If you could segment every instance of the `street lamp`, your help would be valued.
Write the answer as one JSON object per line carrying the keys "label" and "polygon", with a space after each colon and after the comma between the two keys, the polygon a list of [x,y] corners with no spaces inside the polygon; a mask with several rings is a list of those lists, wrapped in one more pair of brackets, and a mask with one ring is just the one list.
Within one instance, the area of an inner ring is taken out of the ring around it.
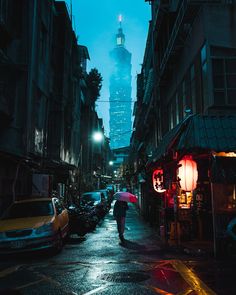
{"label": "street lamp", "polygon": [[103,140],[103,136],[102,132],[98,131],[97,131],[93,133],[92,137],[95,142],[101,142]]}
{"label": "street lamp", "polygon": [[[95,131],[92,136],[93,141],[96,143],[101,143],[103,141],[104,137],[103,133],[100,131]],[[100,183],[101,179],[99,175],[98,174],[97,183],[97,189],[101,188],[100,187]]]}
{"label": "street lamp", "polygon": [[[91,141],[95,143],[101,143],[103,141],[104,137],[103,133],[100,131],[94,131],[93,134],[88,137],[88,141]],[[81,195],[81,183],[82,171],[84,167],[83,166],[84,160],[83,162],[84,152],[84,145],[82,141],[80,144],[80,170],[79,187],[79,192]],[[86,156],[85,163],[88,163],[87,159],[89,157],[88,150],[85,155]],[[89,168],[86,166],[88,168],[88,172],[90,169],[90,165],[89,163]],[[90,160],[91,162],[91,159]]]}
{"label": "street lamp", "polygon": [[113,166],[114,162],[113,161],[109,161],[109,165],[112,166]]}

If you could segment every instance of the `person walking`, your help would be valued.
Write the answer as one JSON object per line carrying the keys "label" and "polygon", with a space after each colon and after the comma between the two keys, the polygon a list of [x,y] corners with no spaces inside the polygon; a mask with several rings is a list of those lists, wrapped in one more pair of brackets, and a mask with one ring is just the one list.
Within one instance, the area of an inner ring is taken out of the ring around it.
{"label": "person walking", "polygon": [[117,228],[119,235],[119,237],[122,243],[125,241],[124,235],[125,225],[126,212],[129,208],[127,203],[128,202],[124,201],[117,200],[115,203],[113,211],[113,215],[116,220],[117,224]]}

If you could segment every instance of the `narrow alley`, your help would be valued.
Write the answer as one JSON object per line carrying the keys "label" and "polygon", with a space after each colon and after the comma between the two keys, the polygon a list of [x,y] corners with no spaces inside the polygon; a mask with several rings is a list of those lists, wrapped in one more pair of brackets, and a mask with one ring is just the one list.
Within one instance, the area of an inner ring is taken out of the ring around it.
{"label": "narrow alley", "polygon": [[83,295],[98,294],[170,294],[219,294],[234,294],[233,275],[232,271],[235,266],[231,261],[215,261],[209,257],[192,257],[179,252],[162,249],[158,236],[147,224],[143,222],[136,211],[136,207],[132,203],[129,207],[127,215],[125,235],[126,241],[123,245],[119,241],[112,209],[98,226],[95,231],[82,237],[72,236],[69,240],[60,254],[53,256],[48,253],[16,255],[1,257],[0,272],[0,294],[38,294],[79,294]]}
{"label": "narrow alley", "polygon": [[[0,295],[90,295],[94,294],[115,295],[214,295],[235,295],[236,240],[236,0],[140,0],[134,1],[40,0],[0,0]],[[121,202],[131,203],[127,212],[124,237],[123,232],[127,205]]]}

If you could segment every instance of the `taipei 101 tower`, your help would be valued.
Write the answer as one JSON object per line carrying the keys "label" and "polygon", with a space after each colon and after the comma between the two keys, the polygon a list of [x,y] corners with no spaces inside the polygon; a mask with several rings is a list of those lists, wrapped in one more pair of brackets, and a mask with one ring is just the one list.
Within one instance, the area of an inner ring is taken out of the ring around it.
{"label": "taipei 101 tower", "polygon": [[110,113],[110,133],[109,135],[111,142],[110,142],[112,150],[130,145],[131,127],[131,60],[131,54],[125,47],[125,36],[122,29],[122,16],[119,16],[119,25],[118,32],[116,35],[116,43],[115,47],[110,54],[111,58],[112,70],[110,78],[110,84],[109,86],[110,96],[109,100],[110,104],[109,115]]}

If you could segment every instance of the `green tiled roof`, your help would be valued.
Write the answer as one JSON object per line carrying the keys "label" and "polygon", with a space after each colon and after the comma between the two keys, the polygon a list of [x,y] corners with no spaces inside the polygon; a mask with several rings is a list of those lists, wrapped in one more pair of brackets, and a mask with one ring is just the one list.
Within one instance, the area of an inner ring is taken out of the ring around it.
{"label": "green tiled roof", "polygon": [[236,151],[236,115],[191,115],[171,130],[165,135],[151,158],[148,163],[154,162],[164,157],[171,151],[195,152],[212,151],[218,152],[223,151],[227,152],[232,151]]}

